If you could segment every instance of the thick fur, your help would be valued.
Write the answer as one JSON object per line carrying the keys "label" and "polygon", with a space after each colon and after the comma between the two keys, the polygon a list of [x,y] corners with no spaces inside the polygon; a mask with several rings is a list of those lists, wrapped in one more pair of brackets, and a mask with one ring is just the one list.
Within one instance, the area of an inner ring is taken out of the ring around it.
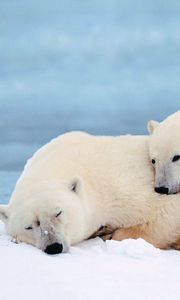
{"label": "thick fur", "polygon": [[[69,246],[87,238],[102,226],[108,225],[114,230],[120,227],[126,229],[119,232],[119,236],[115,236],[116,240],[128,237],[143,237],[154,245],[161,248],[169,248],[180,236],[180,195],[163,196],[154,192],[154,171],[148,153],[148,137],[144,136],[98,137],[80,132],[71,132],[58,137],[38,151],[28,163],[15,188],[8,206],[2,206],[0,210],[1,219],[5,222],[7,231],[11,235],[17,240],[32,244],[44,250],[50,244],[55,242],[62,243],[64,252],[68,250]],[[130,231],[136,225],[136,233]]]}
{"label": "thick fur", "polygon": [[[173,161],[173,158],[176,156],[180,157],[180,141],[179,137],[180,129],[180,110],[167,118],[163,121],[161,123],[153,120],[148,122],[148,130],[150,134],[150,138],[148,140],[148,146],[150,159],[154,161],[153,165],[155,172],[155,178],[154,187],[158,188],[160,187],[164,187],[168,189],[168,193],[171,194],[176,193],[180,191],[180,159]],[[149,236],[149,225],[131,227],[126,229],[120,229],[116,231],[110,235],[106,235],[106,228],[104,228],[104,233],[106,239],[110,237],[117,240],[122,240],[126,238],[137,238],[141,237],[152,243],[150,234]],[[180,250],[180,237],[175,243],[167,245],[167,248],[172,248]]]}
{"label": "thick fur", "polygon": [[155,169],[155,186],[157,190],[162,187],[170,194],[176,193],[180,191],[180,112],[176,112],[176,113],[170,116],[162,122],[158,123],[157,121],[150,121],[148,124],[148,128],[150,133],[149,144],[149,154],[151,159],[154,163],[153,165]]}

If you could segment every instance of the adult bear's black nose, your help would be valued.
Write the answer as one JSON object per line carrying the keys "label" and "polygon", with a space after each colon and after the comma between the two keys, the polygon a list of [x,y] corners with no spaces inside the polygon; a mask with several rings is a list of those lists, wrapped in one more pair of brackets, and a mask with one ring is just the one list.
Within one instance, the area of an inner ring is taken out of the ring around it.
{"label": "adult bear's black nose", "polygon": [[57,254],[62,253],[63,249],[63,245],[58,243],[54,243],[52,244],[47,246],[45,250],[44,251],[45,253],[53,255],[53,254]]}
{"label": "adult bear's black nose", "polygon": [[169,193],[169,189],[163,186],[159,187],[155,187],[155,191],[158,193],[163,194],[168,194]]}

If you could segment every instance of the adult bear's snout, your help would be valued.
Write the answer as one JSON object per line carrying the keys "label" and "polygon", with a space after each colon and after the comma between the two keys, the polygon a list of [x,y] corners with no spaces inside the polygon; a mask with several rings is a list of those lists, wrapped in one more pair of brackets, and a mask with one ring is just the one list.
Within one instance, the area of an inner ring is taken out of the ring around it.
{"label": "adult bear's snout", "polygon": [[45,253],[53,255],[56,254],[62,253],[63,249],[63,245],[58,243],[54,243],[52,244],[47,246],[45,250],[44,251]]}

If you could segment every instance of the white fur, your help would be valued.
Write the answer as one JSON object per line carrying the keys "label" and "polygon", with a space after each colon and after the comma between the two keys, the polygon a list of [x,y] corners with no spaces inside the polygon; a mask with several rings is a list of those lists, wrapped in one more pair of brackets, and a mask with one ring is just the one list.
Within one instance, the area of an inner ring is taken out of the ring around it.
{"label": "white fur", "polygon": [[166,119],[160,123],[151,120],[148,124],[148,128],[152,127],[151,128],[151,133],[149,141],[149,151],[151,159],[156,160],[154,165],[155,169],[155,185],[158,189],[158,187],[166,187],[169,191],[170,194],[175,193],[180,191],[180,159],[173,162],[173,157],[180,155],[180,112],[177,112]]}
{"label": "white fur", "polygon": [[[58,137],[37,152],[29,162],[17,183],[9,204],[5,210],[4,205],[0,210],[0,215],[6,225],[7,232],[18,241],[24,241],[44,250],[48,245],[57,242],[62,244],[65,253],[69,246],[87,238],[101,226],[107,224],[115,228],[127,228],[131,226],[140,225],[145,228],[148,235],[147,239],[155,245],[163,248],[175,241],[180,233],[180,195],[162,196],[154,192],[153,186],[154,174],[148,154],[148,137],[144,136],[98,137],[80,132],[71,132]],[[34,229],[27,230],[28,226]],[[6,213],[7,219],[3,217]]]}

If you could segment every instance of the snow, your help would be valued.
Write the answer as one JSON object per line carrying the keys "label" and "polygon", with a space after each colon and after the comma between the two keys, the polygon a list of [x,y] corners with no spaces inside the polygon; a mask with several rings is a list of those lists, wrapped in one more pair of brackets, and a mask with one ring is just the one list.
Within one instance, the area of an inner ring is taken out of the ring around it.
{"label": "snow", "polygon": [[80,300],[101,299],[105,300],[134,299],[147,299],[180,300],[180,294],[179,275],[180,273],[180,252],[174,251],[163,251],[155,248],[143,240],[126,240],[121,242],[113,241],[104,242],[98,238],[84,242],[71,248],[69,253],[50,256],[32,246],[24,244],[16,244],[12,243],[10,238],[5,233],[2,225],[0,222],[0,255],[1,259],[0,276],[0,293],[1,299],[10,300],[14,299],[23,300],[41,299],[46,300],[55,299],[72,300]]}

